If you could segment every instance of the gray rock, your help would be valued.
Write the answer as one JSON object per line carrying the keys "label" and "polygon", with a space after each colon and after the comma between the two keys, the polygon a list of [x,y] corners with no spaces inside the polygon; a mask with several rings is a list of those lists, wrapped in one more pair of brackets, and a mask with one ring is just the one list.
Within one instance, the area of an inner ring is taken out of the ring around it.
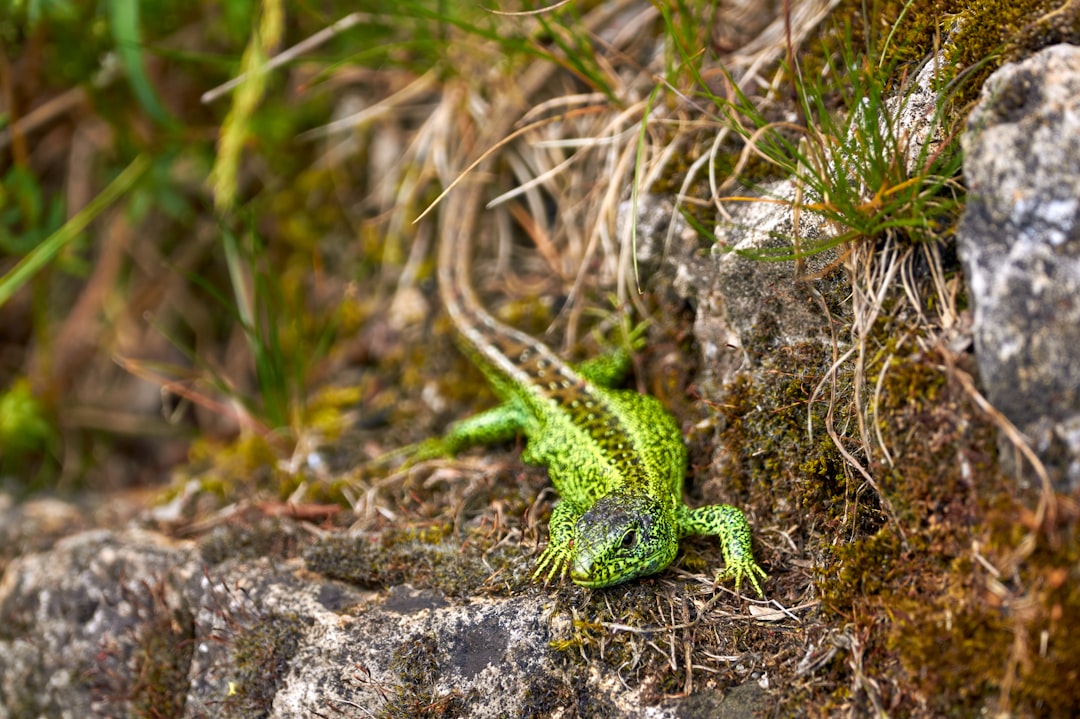
{"label": "gray rock", "polygon": [[10,563],[0,583],[0,718],[164,716],[203,717],[415,716],[423,707],[431,715],[477,718],[573,715],[584,707],[604,707],[605,715],[635,717],[701,716],[692,703],[670,700],[649,706],[642,698],[643,687],[627,688],[614,669],[598,665],[586,672],[548,645],[572,633],[570,618],[552,610],[546,593],[450,600],[440,594],[403,585],[384,591],[369,591],[313,573],[301,558],[235,557],[215,564],[196,543],[171,540],[151,532],[97,530],[69,536],[44,553],[24,555]]}
{"label": "gray rock", "polygon": [[[188,551],[159,535],[137,532],[124,536],[97,529],[59,541],[51,551],[20,557],[8,565],[0,585],[0,717],[48,717],[127,716],[137,674],[129,670],[148,667],[146,649],[161,639],[185,637],[184,619],[167,608],[180,606],[179,589],[195,568]],[[159,678],[165,682],[164,663]]]}
{"label": "gray rock", "polygon": [[[1071,492],[1080,486],[1080,351],[1080,100],[1080,48],[1058,44],[1028,59],[999,69],[985,84],[962,140],[965,155],[964,170],[970,192],[957,243],[974,305],[973,326],[978,365],[987,398],[1031,439],[1059,489]],[[1014,453],[1002,451],[1003,460]]]}
{"label": "gray rock", "polygon": [[707,256],[683,251],[676,259],[675,288],[680,295],[694,300],[697,309],[694,332],[703,353],[703,386],[722,385],[740,370],[760,366],[760,357],[779,348],[810,341],[828,344],[830,336],[827,319],[813,290],[831,293],[834,281],[819,278],[838,257],[832,249],[809,253],[801,270],[792,259],[775,259],[793,251],[793,238],[798,237],[804,252],[829,240],[829,230],[820,215],[805,211],[795,214],[791,204],[796,198],[796,183],[780,181],[762,189],[762,194],[775,201],[728,203],[729,217],[714,230],[716,240]]}
{"label": "gray rock", "polygon": [[46,550],[57,540],[74,532],[89,528],[90,524],[85,513],[71,503],[48,497],[33,499],[17,504],[10,495],[0,492],[0,573],[9,561],[22,554]]}

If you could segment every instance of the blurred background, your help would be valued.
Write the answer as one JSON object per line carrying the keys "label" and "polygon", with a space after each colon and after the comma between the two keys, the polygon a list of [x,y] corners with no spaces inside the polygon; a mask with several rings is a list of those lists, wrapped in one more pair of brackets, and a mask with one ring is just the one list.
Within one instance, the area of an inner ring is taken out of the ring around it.
{"label": "blurred background", "polygon": [[[216,2],[109,0],[17,0],[0,13],[0,488],[18,496],[39,488],[135,489],[167,478],[166,469],[185,460],[233,463],[228,477],[274,474],[276,462],[290,458],[307,429],[331,437],[346,424],[339,410],[357,405],[363,387],[312,395],[328,373],[367,359],[357,345],[335,344],[335,339],[355,330],[396,291],[412,228],[386,212],[400,198],[405,129],[430,112],[431,72],[447,72],[448,45],[442,35],[461,21],[450,3],[398,3],[391,15],[353,3]],[[404,89],[410,103],[390,117],[382,110],[351,118]],[[321,130],[333,119],[344,119],[344,131]],[[472,9],[467,14],[489,24],[495,17]]]}

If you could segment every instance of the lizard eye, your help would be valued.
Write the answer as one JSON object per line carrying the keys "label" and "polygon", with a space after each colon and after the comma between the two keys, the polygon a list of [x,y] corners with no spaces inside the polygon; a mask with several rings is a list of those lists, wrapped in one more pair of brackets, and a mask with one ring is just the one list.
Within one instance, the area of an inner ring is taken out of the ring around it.
{"label": "lizard eye", "polygon": [[631,529],[624,534],[621,543],[622,548],[627,549],[633,548],[637,544],[638,538],[636,530]]}

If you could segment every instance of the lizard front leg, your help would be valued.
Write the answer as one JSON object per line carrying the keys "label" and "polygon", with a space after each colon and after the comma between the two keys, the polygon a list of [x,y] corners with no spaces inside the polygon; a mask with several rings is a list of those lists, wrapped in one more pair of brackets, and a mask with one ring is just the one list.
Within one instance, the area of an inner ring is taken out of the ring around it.
{"label": "lizard front leg", "polygon": [[725,567],[716,577],[717,582],[734,578],[737,593],[744,578],[748,578],[760,596],[764,596],[758,578],[767,579],[767,574],[753,559],[750,527],[742,511],[729,505],[711,505],[691,510],[683,504],[677,511],[680,537],[691,535],[719,536]]}
{"label": "lizard front leg", "polygon": [[583,512],[571,503],[564,500],[557,504],[553,510],[549,524],[549,541],[537,562],[533,577],[537,581],[547,571],[544,583],[548,583],[557,576],[561,578],[566,575],[571,565],[574,545],[574,526]]}

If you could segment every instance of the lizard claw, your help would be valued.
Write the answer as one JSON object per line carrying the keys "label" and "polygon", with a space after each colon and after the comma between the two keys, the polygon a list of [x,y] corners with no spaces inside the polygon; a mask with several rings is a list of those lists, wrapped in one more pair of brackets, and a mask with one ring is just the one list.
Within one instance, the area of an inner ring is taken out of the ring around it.
{"label": "lizard claw", "polygon": [[719,583],[734,578],[736,594],[740,591],[741,584],[744,578],[748,579],[757,591],[758,595],[763,598],[764,594],[758,579],[759,574],[762,580],[768,579],[767,573],[750,558],[728,565],[716,575],[715,581]]}
{"label": "lizard claw", "polygon": [[532,578],[535,582],[547,571],[543,585],[547,586],[557,575],[560,579],[568,573],[570,563],[567,550],[560,548],[549,542],[538,560]]}

